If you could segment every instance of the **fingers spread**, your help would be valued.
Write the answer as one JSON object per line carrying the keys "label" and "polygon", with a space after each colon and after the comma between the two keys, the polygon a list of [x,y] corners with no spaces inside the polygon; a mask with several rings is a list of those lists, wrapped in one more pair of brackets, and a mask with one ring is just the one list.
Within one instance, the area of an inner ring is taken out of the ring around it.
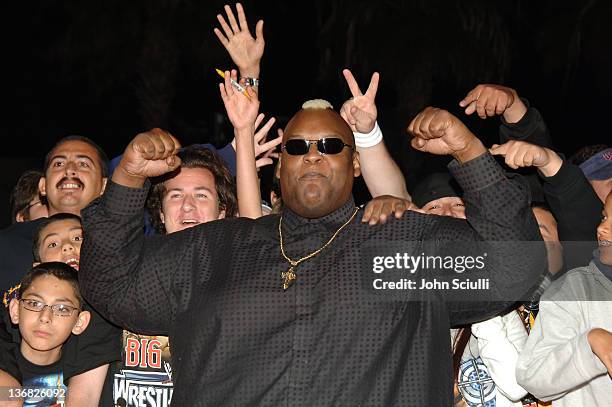
{"label": "fingers spread", "polygon": [[231,27],[234,32],[235,33],[240,31],[240,29],[230,6],[225,4],[224,8],[225,10]]}
{"label": "fingers spread", "polygon": [[365,95],[372,99],[374,99],[376,95],[378,88],[380,76],[378,72],[374,72],[372,76],[371,81],[369,85]]}
{"label": "fingers spread", "polygon": [[240,28],[242,30],[249,32],[248,25],[243,7],[240,3],[237,3],[236,6]]}
{"label": "fingers spread", "polygon": [[349,69],[343,69],[343,74],[346,80],[350,90],[353,97],[362,96],[362,93],[353,75]]}

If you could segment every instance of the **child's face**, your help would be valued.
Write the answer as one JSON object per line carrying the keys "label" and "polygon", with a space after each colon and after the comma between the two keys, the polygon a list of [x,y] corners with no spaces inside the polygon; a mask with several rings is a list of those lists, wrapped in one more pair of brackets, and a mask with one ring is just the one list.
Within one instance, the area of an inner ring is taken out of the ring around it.
{"label": "child's face", "polygon": [[78,270],[79,266],[80,250],[82,243],[82,230],[80,222],[74,219],[67,219],[65,220],[57,221],[50,224],[40,231],[41,235],[39,251],[41,262],[45,262],[56,261],[65,263]]}
{"label": "child's face", "polygon": [[[49,275],[36,277],[30,286],[21,296],[22,301],[15,299],[11,301],[9,310],[12,322],[18,324],[22,338],[21,351],[25,358],[35,363],[41,360],[55,360],[59,359],[62,344],[67,340],[71,333],[80,334],[86,327],[89,321],[89,312],[79,312],[79,303],[73,286],[68,282]],[[50,307],[44,307],[39,313],[26,308],[37,304],[42,303],[50,306],[61,304],[75,309],[67,316],[54,315]],[[22,300],[30,300],[29,306]]]}

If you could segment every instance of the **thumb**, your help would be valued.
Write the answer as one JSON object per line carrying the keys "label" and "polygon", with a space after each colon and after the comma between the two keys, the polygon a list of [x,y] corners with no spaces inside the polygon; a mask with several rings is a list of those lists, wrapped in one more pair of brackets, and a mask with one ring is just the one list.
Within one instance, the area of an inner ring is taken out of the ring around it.
{"label": "thumb", "polygon": [[369,118],[366,112],[355,106],[352,106],[350,110],[350,112],[353,116],[355,119],[359,120],[364,119],[362,120],[369,119]]}
{"label": "thumb", "polygon": [[489,151],[492,155],[500,155],[504,156],[508,153],[508,148],[507,144],[497,145],[499,144],[493,144]]}
{"label": "thumb", "polygon": [[167,157],[165,161],[170,170],[173,170],[179,167],[181,163],[181,159],[176,155],[171,155],[173,156]]}
{"label": "thumb", "polygon": [[413,137],[412,141],[411,139],[411,144],[414,148],[421,151],[426,144],[426,140],[423,139],[418,137]]}

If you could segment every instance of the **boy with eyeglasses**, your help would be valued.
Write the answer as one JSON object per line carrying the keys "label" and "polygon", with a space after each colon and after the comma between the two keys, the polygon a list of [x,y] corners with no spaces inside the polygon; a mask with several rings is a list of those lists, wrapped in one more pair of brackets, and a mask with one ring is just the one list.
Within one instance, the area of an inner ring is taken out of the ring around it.
{"label": "boy with eyeglasses", "polygon": [[18,298],[11,299],[9,310],[12,323],[17,324],[22,338],[16,356],[22,378],[23,388],[12,396],[24,398],[24,405],[54,405],[63,406],[66,395],[66,389],[63,384],[62,347],[72,334],[79,335],[88,327],[91,312],[82,311],[83,299],[80,294],[76,270],[64,263],[56,262],[40,263],[31,269],[21,281]]}

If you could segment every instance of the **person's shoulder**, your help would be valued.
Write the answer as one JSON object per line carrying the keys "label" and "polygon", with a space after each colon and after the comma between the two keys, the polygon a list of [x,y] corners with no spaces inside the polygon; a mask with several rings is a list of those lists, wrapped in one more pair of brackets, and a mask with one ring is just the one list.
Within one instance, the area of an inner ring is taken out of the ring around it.
{"label": "person's shoulder", "polygon": [[32,221],[20,222],[14,223],[3,229],[0,229],[0,238],[13,238],[18,237],[31,239],[34,233],[44,218],[40,218]]}
{"label": "person's shoulder", "polygon": [[592,261],[589,265],[575,268],[566,272],[554,281],[550,285],[543,294],[541,300],[544,301],[582,301],[605,299],[598,297],[609,295],[602,292],[602,278],[606,279],[597,268]]}

